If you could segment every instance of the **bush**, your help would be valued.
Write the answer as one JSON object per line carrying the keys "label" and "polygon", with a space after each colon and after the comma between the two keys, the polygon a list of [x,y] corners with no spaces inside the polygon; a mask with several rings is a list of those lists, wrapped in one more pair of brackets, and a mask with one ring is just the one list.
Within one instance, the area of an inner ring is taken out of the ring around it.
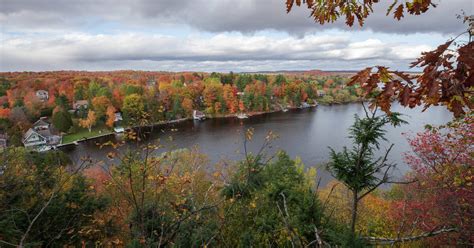
{"label": "bush", "polygon": [[[79,247],[83,243],[93,245],[89,243],[90,237],[86,230],[90,228],[94,230],[94,214],[106,208],[106,200],[95,195],[84,177],[76,173],[68,173],[66,167],[68,163],[67,156],[60,152],[42,154],[29,152],[22,148],[15,148],[6,151],[0,159],[1,164],[9,164],[3,167],[0,176],[0,186],[2,190],[0,194],[0,237],[6,242],[19,245],[23,236],[27,236],[22,245],[29,247],[44,247],[53,245],[58,247],[69,246]],[[33,222],[36,215],[37,219]]]}
{"label": "bush", "polygon": [[242,162],[238,171],[228,186],[224,187],[222,194],[227,200],[223,211],[228,213],[225,217],[226,223],[223,228],[223,240],[225,244],[232,244],[232,246],[252,246],[261,247],[270,245],[277,247],[289,247],[293,244],[304,246],[315,240],[315,230],[319,231],[322,239],[332,243],[337,242],[332,239],[331,233],[340,233],[338,227],[330,220],[325,218],[321,204],[313,187],[315,180],[315,170],[310,170],[306,175],[303,171],[303,165],[290,159],[286,153],[279,152],[276,160],[267,164],[262,163],[258,157],[249,159],[250,163]]}

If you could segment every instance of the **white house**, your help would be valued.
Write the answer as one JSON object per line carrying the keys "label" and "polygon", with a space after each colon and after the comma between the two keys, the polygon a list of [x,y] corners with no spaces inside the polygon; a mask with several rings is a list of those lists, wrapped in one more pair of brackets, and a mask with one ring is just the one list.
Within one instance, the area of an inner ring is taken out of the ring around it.
{"label": "white house", "polygon": [[60,144],[61,140],[61,136],[57,135],[53,128],[51,124],[47,122],[45,118],[41,118],[41,119],[34,123],[32,128],[31,128],[24,134],[23,139],[23,143],[25,147],[30,148],[37,150],[49,149],[54,146]]}
{"label": "white house", "polygon": [[126,130],[121,126],[121,122],[123,119],[121,112],[115,112],[114,125],[114,132],[117,133],[122,133]]}
{"label": "white house", "polygon": [[49,95],[48,91],[44,90],[38,90],[37,92],[36,90],[36,95],[39,100],[43,101],[43,102],[48,100],[49,99]]}
{"label": "white house", "polygon": [[204,113],[198,110],[194,110],[193,113],[193,119],[196,120],[204,120],[206,117]]}
{"label": "white house", "polygon": [[123,120],[123,118],[120,112],[115,112],[115,115],[114,122],[118,122]]}

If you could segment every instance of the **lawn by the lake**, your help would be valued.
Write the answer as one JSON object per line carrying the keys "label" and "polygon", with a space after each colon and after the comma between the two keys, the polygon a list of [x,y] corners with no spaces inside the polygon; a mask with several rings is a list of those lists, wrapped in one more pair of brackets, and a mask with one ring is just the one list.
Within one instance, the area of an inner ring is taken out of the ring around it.
{"label": "lawn by the lake", "polygon": [[71,134],[64,135],[62,141],[63,144],[72,143],[72,142],[81,140],[85,138],[88,138],[101,135],[110,134],[113,132],[104,126],[100,126],[102,127],[94,127],[90,133],[88,129],[80,129],[79,132],[78,132]]}

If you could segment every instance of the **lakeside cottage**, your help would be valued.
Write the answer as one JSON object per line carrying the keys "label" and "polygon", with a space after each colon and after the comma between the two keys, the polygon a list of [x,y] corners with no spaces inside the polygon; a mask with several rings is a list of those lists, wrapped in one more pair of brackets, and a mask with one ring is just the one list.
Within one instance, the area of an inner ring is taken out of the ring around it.
{"label": "lakeside cottage", "polygon": [[49,95],[48,91],[44,90],[38,90],[37,92],[36,90],[36,95],[39,100],[44,102],[48,100],[49,99]]}
{"label": "lakeside cottage", "polygon": [[122,127],[122,125],[123,118],[121,112],[115,112],[114,125],[114,132],[117,133],[122,133],[126,130]]}
{"label": "lakeside cottage", "polygon": [[202,120],[206,118],[205,114],[202,112],[198,110],[194,110],[193,113],[193,119],[196,120]]}
{"label": "lakeside cottage", "polygon": [[148,79],[150,80],[147,80],[146,85],[148,88],[154,88],[157,84],[156,80],[152,79]]}
{"label": "lakeside cottage", "polygon": [[23,143],[25,147],[40,151],[44,150],[48,150],[61,143],[61,136],[57,134],[57,133],[54,129],[51,124],[47,122],[46,118],[42,117],[36,122],[33,125],[23,136]]}
{"label": "lakeside cottage", "polygon": [[73,110],[76,111],[80,110],[81,109],[88,109],[88,101],[86,100],[78,100],[73,103]]}
{"label": "lakeside cottage", "polygon": [[318,97],[322,97],[326,95],[326,92],[323,90],[319,90],[317,91]]}

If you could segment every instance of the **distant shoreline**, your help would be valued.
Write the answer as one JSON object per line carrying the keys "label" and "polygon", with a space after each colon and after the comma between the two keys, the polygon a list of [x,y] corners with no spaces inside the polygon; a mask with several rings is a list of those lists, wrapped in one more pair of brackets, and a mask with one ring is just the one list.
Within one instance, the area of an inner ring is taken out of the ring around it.
{"label": "distant shoreline", "polygon": [[[167,125],[171,124],[180,123],[186,121],[193,120],[193,117],[184,117],[186,118],[181,118],[173,120],[162,121],[147,125],[140,125],[129,127],[123,128],[128,131],[132,129],[148,127],[149,128]],[[56,148],[59,148],[67,146],[76,145],[76,143],[79,143],[96,139],[108,136],[120,134],[115,132],[109,132],[111,133],[106,133],[98,135],[91,137],[85,138],[71,142],[66,143],[57,145]],[[245,113],[249,118],[266,114],[269,114],[284,111],[281,109],[276,110],[266,111],[255,112],[251,112]],[[218,119],[233,118],[237,118],[235,114],[224,114],[226,115],[212,116],[206,116],[206,119]],[[299,109],[298,107],[291,107],[287,110],[292,110]],[[319,105],[307,107],[310,108],[316,108]]]}
{"label": "distant shoreline", "polygon": [[[147,127],[150,128],[183,122],[186,121],[193,120],[193,117],[184,117],[186,118],[173,119],[175,120],[160,121],[152,124],[144,125],[140,125],[129,127],[123,128],[126,130],[141,128]],[[112,131],[112,132],[102,134],[91,137],[85,138],[71,142],[66,143],[57,145],[56,148],[67,146],[74,145],[81,142],[88,141],[108,136],[120,134]],[[249,118],[266,114],[281,112],[284,110],[282,109],[275,109],[277,110],[263,111],[253,112],[249,112],[245,113]],[[233,114],[227,114],[212,116],[206,116],[206,119],[218,119],[233,118],[237,118],[235,113]],[[341,105],[354,103],[358,103],[361,101],[354,101],[356,102],[328,103],[330,104],[319,103],[316,105],[312,105],[307,108],[315,108],[321,105],[327,106],[336,105]],[[298,107],[287,107],[286,109],[291,110],[295,110],[300,108]]]}

